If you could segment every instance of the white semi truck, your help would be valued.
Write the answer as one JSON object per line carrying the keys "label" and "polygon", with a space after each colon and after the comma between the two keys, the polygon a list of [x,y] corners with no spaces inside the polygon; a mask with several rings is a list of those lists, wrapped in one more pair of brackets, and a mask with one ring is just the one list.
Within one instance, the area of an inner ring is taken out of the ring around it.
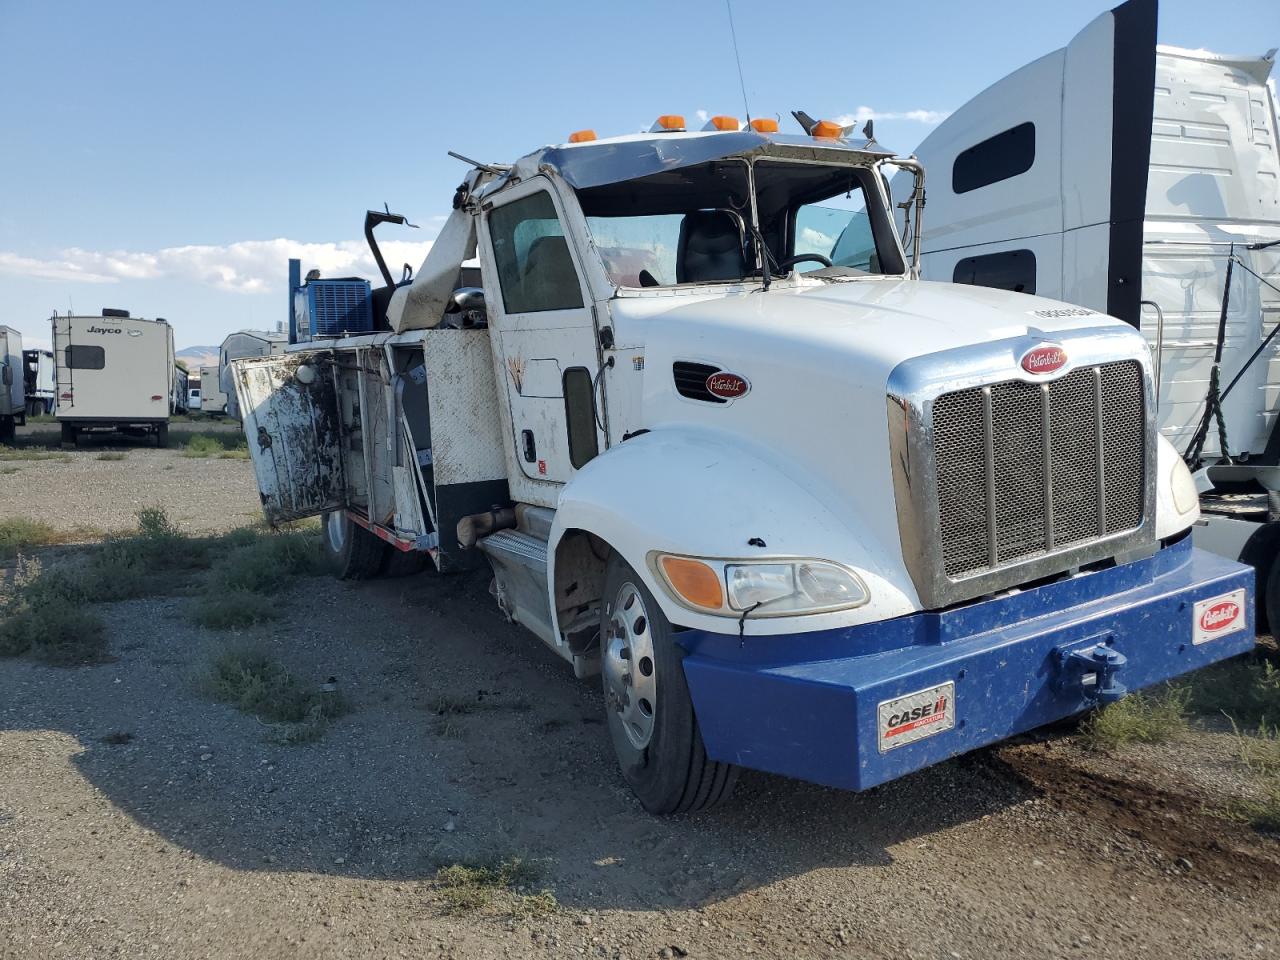
{"label": "white semi truck", "polygon": [[76,444],[87,434],[112,431],[151,438],[160,446],[167,446],[168,424],[175,373],[173,328],[165,321],[134,318],[125,310],[104,309],[101,316],[54,315],[51,320],[58,390],[57,418],[61,425],[63,443]]}
{"label": "white semi truck", "polygon": [[[234,379],[266,517],[273,523],[322,513],[324,550],[340,577],[377,576],[392,557],[424,557],[442,571],[491,566],[497,603],[584,677],[600,675],[608,728],[623,776],[648,810],[663,814],[706,807],[727,795],[741,766],[851,789],[866,788],[1253,648],[1253,571],[1194,548],[1188,534],[1199,513],[1192,474],[1156,429],[1153,362],[1141,333],[1105,313],[1017,293],[918,280],[918,235],[904,245],[895,227],[884,172],[896,164],[912,173],[913,232],[921,225],[923,168],[823,120],[798,137],[778,133],[776,123],[715,117],[699,132],[666,115],[647,134],[603,139],[586,130],[506,165],[475,164],[454,196],[453,212],[413,280],[394,281],[369,234],[384,285],[289,272],[290,346],[284,355],[234,361]],[[460,284],[471,257],[479,261],[479,286]]]}
{"label": "white semi truck", "polygon": [[23,351],[21,333],[14,328],[0,325],[0,442],[12,443],[16,434],[16,426],[25,424],[26,418]]}
{"label": "white semi truck", "polygon": [[[1068,45],[1020,68],[963,104],[918,146],[917,157],[935,174],[922,237],[923,276],[1045,295],[1116,315],[1141,331],[1153,353],[1158,429],[1200,475],[1202,515],[1195,532],[1197,544],[1257,568],[1260,628],[1280,627],[1280,404],[1280,160],[1276,100],[1269,82],[1276,51],[1247,57],[1156,45],[1156,0],[1131,0],[1090,22]],[[910,191],[909,178],[898,178],[894,192]]]}

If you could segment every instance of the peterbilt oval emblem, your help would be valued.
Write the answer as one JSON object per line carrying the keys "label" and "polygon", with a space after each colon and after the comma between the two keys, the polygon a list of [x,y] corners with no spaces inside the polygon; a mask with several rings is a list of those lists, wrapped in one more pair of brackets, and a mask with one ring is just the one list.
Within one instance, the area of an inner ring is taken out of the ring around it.
{"label": "peterbilt oval emblem", "polygon": [[1054,372],[1062,368],[1067,363],[1067,354],[1061,346],[1055,345],[1044,345],[1033,349],[1024,355],[1021,360],[1021,365],[1023,369],[1032,374],[1045,374]]}
{"label": "peterbilt oval emblem", "polygon": [[732,399],[744,396],[750,391],[750,385],[746,378],[733,373],[720,371],[709,375],[706,380],[706,389],[713,395],[722,399]]}
{"label": "peterbilt oval emblem", "polygon": [[1240,607],[1235,601],[1225,600],[1210,607],[1201,615],[1200,622],[1201,629],[1207,632],[1216,632],[1224,629],[1235,622],[1240,612]]}

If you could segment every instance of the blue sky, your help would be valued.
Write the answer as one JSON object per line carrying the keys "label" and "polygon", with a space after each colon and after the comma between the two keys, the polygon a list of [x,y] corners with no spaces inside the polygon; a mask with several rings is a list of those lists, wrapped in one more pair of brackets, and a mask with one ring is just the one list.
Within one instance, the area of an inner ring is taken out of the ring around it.
{"label": "blue sky", "polygon": [[[659,113],[744,113],[723,0],[659,0],[643,4],[549,0],[541,4],[221,2],[214,4],[0,0],[0,322],[18,327],[32,340],[47,339],[50,313],[115,306],[173,322],[179,346],[216,343],[234,328],[272,326],[284,316],[285,258],[296,249],[330,273],[372,270],[360,239],[364,209],[387,202],[423,229],[386,231],[392,262],[417,261],[443,216],[465,168],[445,155],[449,148],[482,160],[505,161],[587,126],[604,136],[646,128]],[[925,0],[897,5],[810,0],[802,4],[733,0],[751,112],[759,117],[801,108],[821,118],[875,110],[880,142],[908,153],[943,115],[1016,67],[1063,45],[1092,18],[1115,4],[1104,0]],[[1159,42],[1256,55],[1280,43],[1280,2],[1270,0],[1163,0]]]}

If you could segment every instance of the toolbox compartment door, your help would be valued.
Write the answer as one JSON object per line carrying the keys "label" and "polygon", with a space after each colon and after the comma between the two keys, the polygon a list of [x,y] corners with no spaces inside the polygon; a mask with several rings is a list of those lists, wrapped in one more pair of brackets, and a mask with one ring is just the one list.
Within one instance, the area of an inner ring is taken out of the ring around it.
{"label": "toolbox compartment door", "polygon": [[243,425],[260,492],[265,519],[272,525],[346,507],[346,491],[341,444],[342,438],[332,360],[328,355],[291,355],[238,359],[232,363],[234,386],[243,417]]}

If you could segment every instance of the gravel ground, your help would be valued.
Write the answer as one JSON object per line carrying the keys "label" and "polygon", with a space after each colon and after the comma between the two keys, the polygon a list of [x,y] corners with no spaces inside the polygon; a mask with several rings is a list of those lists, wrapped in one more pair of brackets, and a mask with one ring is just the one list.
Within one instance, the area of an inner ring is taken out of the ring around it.
{"label": "gravel ground", "polygon": [[[85,448],[62,450],[57,424],[35,424],[18,430],[16,453],[56,454],[64,460],[6,459],[0,462],[0,518],[21,517],[41,519],[59,529],[111,532],[134,529],[138,509],[160,505],[181,528],[193,533],[218,533],[253,522],[261,517],[251,463],[246,460],[182,457],[181,447],[192,433],[240,434],[238,423],[174,423],[170,427],[170,448],[160,451],[125,437],[94,439]],[[97,460],[102,453],[125,454],[124,460]]]}
{"label": "gravel ground", "polygon": [[[354,584],[304,577],[281,598],[283,619],[246,632],[311,684],[333,677],[354,707],[316,743],[285,747],[256,719],[200,698],[195,685],[200,666],[230,638],[190,624],[185,595],[145,599],[104,607],[114,662],[68,670],[0,660],[0,958],[15,958],[664,957],[1024,958],[1029,957],[1280,957],[1280,853],[1275,842],[1207,815],[1200,775],[1188,781],[1158,753],[1095,764],[1061,738],[974,753],[858,796],[748,772],[728,805],[696,817],[657,819],[643,813],[615,771],[596,684],[575,681],[559,659],[493,609],[484,575],[425,576]],[[451,914],[433,878],[439,866],[515,856],[536,860],[559,907],[547,915],[523,916],[509,895],[471,913]],[[143,487],[175,457],[167,451],[139,450],[117,463],[77,459],[0,478],[0,489],[71,503],[82,484],[110,474],[120,493]],[[209,501],[248,518],[257,500],[246,463],[224,461],[226,475],[194,468],[172,502],[200,511],[191,529],[220,529]],[[78,522],[106,524],[85,506]]]}

